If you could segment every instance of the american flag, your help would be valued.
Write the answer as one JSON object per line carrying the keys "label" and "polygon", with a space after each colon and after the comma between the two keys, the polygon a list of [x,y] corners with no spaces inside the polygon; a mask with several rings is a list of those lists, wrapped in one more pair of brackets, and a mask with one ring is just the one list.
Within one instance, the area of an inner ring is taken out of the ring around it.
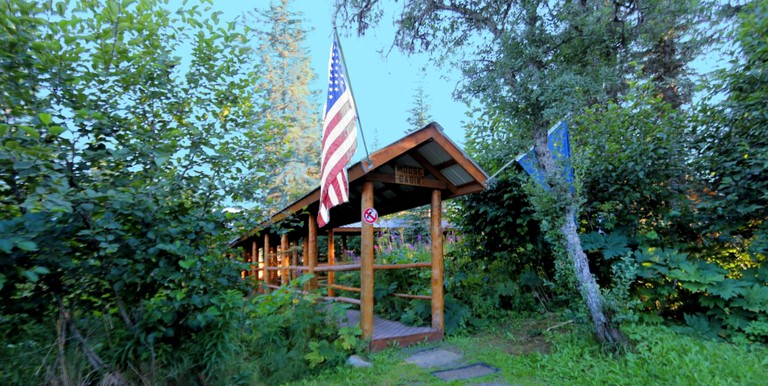
{"label": "american flag", "polygon": [[349,189],[347,177],[346,166],[356,151],[357,143],[357,133],[355,124],[356,112],[351,90],[347,86],[342,62],[339,52],[337,41],[335,39],[330,51],[329,70],[328,100],[326,100],[323,121],[322,155],[321,162],[321,189],[320,204],[318,216],[318,226],[323,228],[330,220],[329,210],[333,207],[349,200]]}

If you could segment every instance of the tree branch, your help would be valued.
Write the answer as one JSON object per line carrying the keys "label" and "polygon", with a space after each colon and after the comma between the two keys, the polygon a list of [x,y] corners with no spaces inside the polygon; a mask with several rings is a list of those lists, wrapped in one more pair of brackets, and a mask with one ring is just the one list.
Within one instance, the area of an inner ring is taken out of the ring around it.
{"label": "tree branch", "polygon": [[[433,9],[440,11],[449,11],[460,15],[469,21],[486,28],[494,37],[496,39],[500,38],[504,31],[503,27],[496,24],[491,18],[483,16],[480,12],[457,4],[452,1],[449,5],[435,0],[431,0],[430,5]],[[507,6],[504,12],[504,18],[508,14],[511,8],[511,1]]]}

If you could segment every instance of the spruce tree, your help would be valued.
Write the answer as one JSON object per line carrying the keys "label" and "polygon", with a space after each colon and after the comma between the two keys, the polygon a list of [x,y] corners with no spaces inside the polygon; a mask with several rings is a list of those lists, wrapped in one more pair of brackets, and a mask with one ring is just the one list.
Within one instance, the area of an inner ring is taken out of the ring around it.
{"label": "spruce tree", "polygon": [[[423,127],[431,121],[432,119],[430,112],[431,107],[427,101],[429,97],[424,88],[423,83],[420,82],[413,91],[413,97],[412,106],[408,111],[409,115],[406,121],[409,127],[405,131],[406,135]],[[422,75],[424,75],[424,71],[422,71]]]}
{"label": "spruce tree", "polygon": [[281,154],[280,167],[273,171],[267,189],[274,209],[279,209],[317,187],[319,183],[319,169],[321,134],[319,110],[313,103],[317,98],[318,92],[309,87],[315,76],[310,66],[310,59],[308,51],[304,46],[308,30],[303,27],[302,13],[290,10],[290,0],[271,1],[268,9],[255,12],[255,18],[262,28],[253,30],[259,43],[258,49],[263,67],[263,75],[257,87],[266,92],[267,96],[262,112],[265,118],[274,124],[273,129],[276,135],[283,139],[282,146],[271,150]]}

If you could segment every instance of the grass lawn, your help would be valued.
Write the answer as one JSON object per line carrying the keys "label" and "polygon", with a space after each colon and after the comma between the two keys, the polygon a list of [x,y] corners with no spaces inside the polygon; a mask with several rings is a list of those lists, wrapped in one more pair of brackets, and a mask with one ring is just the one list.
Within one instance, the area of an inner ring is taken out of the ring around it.
{"label": "grass lawn", "polygon": [[482,362],[497,368],[499,372],[484,377],[461,381],[445,382],[433,376],[432,372],[404,362],[407,357],[420,348],[391,349],[369,356],[374,364],[374,368],[358,368],[342,367],[296,383],[300,385],[422,385],[473,384],[547,385],[768,385],[768,348],[761,345],[738,345],[722,342],[716,342],[679,334],[666,327],[643,325],[628,326],[623,329],[633,342],[633,349],[620,356],[605,353],[585,328],[570,324],[546,331],[549,327],[557,325],[559,321],[551,319],[517,320],[504,327],[480,332],[470,336],[450,337],[439,345],[462,353],[466,364]]}

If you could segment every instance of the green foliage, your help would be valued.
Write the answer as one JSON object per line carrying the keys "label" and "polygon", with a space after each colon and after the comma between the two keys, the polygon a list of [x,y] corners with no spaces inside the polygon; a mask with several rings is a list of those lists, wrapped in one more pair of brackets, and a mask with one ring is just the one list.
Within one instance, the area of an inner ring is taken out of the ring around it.
{"label": "green foliage", "polygon": [[[610,240],[615,237],[630,237],[635,245],[639,242],[660,245],[691,241],[695,237],[681,222],[692,221],[691,205],[685,194],[691,187],[685,176],[692,173],[685,160],[688,137],[682,135],[686,130],[684,113],[673,109],[659,97],[651,94],[651,84],[633,84],[627,95],[619,101],[596,105],[576,117],[573,132],[574,161],[586,197],[583,206],[585,224],[588,230],[608,232],[608,238],[601,238],[601,251],[606,259],[626,253],[621,248],[622,240]],[[583,242],[591,242],[589,235]],[[618,244],[618,249],[609,244]]]}
{"label": "green foliage", "polygon": [[[607,302],[622,320],[636,321],[639,317],[653,319],[643,315],[637,315],[638,311],[675,317],[686,325],[681,330],[711,338],[746,339],[765,343],[768,338],[764,333],[764,325],[768,312],[768,271],[764,268],[754,268],[730,272],[715,263],[696,259],[686,253],[669,248],[643,247],[626,255],[614,264],[614,287],[605,294]],[[590,248],[598,248],[596,243]]]}
{"label": "green foliage", "polygon": [[270,210],[279,210],[318,186],[320,175],[321,127],[317,110],[313,105],[319,98],[318,92],[309,88],[316,76],[311,67],[309,53],[305,45],[308,32],[304,26],[303,13],[291,10],[291,0],[271,0],[267,9],[252,12],[246,25],[248,34],[258,45],[258,60],[265,69],[256,84],[257,88],[265,91],[265,102],[258,113],[275,124],[271,129],[274,135],[281,139],[281,143],[265,144],[257,150],[257,154],[273,152],[280,158],[279,165],[273,170],[267,183],[268,197],[273,201]]}
{"label": "green foliage", "polygon": [[[584,330],[563,328],[543,333],[542,342],[537,344],[530,337],[531,332],[512,327],[508,330],[450,338],[447,342],[453,350],[461,351],[466,363],[482,362],[498,368],[499,372],[485,377],[472,379],[475,383],[537,385],[608,384],[617,385],[659,384],[664,385],[693,384],[763,384],[763,369],[768,363],[768,350],[760,345],[734,344],[704,340],[679,333],[663,326],[628,325],[625,330],[635,343],[635,348],[621,357],[607,353]],[[407,354],[401,350],[387,350],[372,356],[373,368],[345,368],[329,371],[297,383],[303,385],[324,385],[331,384],[364,385],[414,384],[437,385],[446,383],[431,374],[430,370],[402,364]]]}
{"label": "green foliage", "polygon": [[280,384],[306,376],[344,363],[348,355],[363,350],[363,343],[360,339],[361,332],[358,327],[344,327],[340,328],[336,325],[345,318],[346,308],[337,304],[329,305],[317,301],[318,295],[303,296],[291,290],[300,288],[309,279],[309,275],[303,275],[291,284],[294,288],[282,288],[266,295],[253,298],[252,306],[247,309],[241,338],[248,351],[246,357],[256,366],[260,380],[267,384]]}
{"label": "green foliage", "polygon": [[[159,382],[163,379],[217,379],[237,348],[230,343],[245,291],[239,276],[242,265],[225,257],[233,229],[243,221],[237,215],[224,213],[222,203],[257,200],[257,191],[274,161],[268,154],[253,157],[253,143],[267,145],[276,141],[256,112],[260,96],[252,86],[256,76],[252,52],[242,34],[196,4],[172,14],[158,2],[113,1],[102,4],[86,1],[39,2],[7,1],[0,19],[1,84],[0,107],[0,320],[5,336],[36,322],[55,332],[31,339],[40,347],[55,347],[53,355],[39,362],[41,379],[34,383],[79,382],[78,375],[65,370],[79,360],[90,377],[121,377],[126,381]],[[191,48],[191,63],[182,63],[175,50],[184,44]],[[175,375],[167,366],[173,363],[179,365]]]}
{"label": "green foliage", "polygon": [[[714,241],[708,248],[717,249],[721,259],[734,261],[746,255],[751,259],[764,259],[768,254],[768,227],[764,224],[768,214],[766,207],[768,184],[763,176],[768,165],[768,141],[765,134],[765,129],[768,119],[764,113],[764,107],[768,100],[768,75],[765,70],[765,63],[768,58],[768,45],[766,41],[768,26],[766,15],[768,1],[754,1],[744,7],[739,17],[739,24],[732,34],[736,43],[737,57],[732,66],[717,73],[711,91],[713,97],[700,105],[702,128],[696,133],[698,160],[702,180],[706,182],[706,189],[702,192],[698,206],[705,216],[702,220],[704,233]],[[722,100],[722,94],[728,95]]]}
{"label": "green foliage", "polygon": [[[409,117],[405,120],[409,127],[405,132],[407,134],[422,128],[432,121],[431,115],[430,111],[431,107],[427,101],[429,97],[427,93],[425,92],[423,84],[419,83],[413,90],[412,99],[412,105],[408,110]],[[421,76],[425,75],[425,69],[421,68]]]}

